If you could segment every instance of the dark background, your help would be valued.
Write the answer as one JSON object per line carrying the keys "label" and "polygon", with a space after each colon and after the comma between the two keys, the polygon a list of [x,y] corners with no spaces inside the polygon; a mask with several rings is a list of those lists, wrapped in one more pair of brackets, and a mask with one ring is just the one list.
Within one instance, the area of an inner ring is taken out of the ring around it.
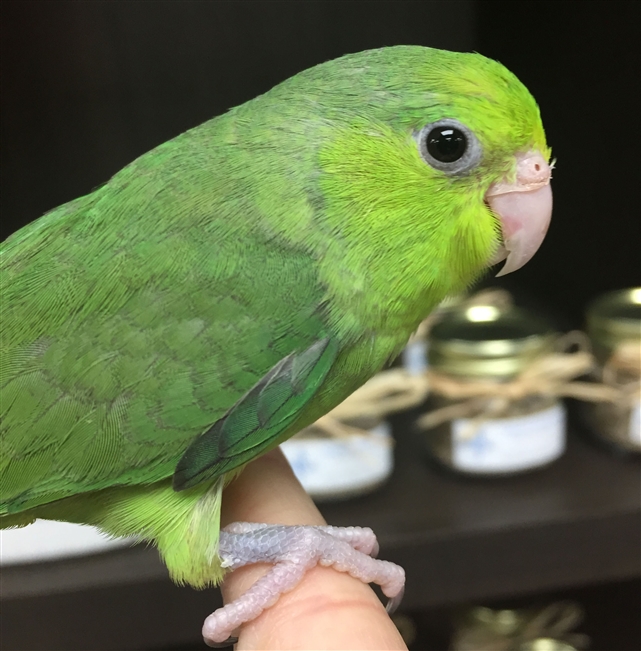
{"label": "dark background", "polygon": [[262,92],[301,69],[348,52],[394,44],[419,44],[456,50],[475,50],[503,62],[523,80],[540,103],[548,137],[558,162],[554,180],[554,216],[549,235],[534,260],[508,282],[567,314],[572,325],[580,325],[586,301],[602,291],[641,284],[639,245],[641,241],[638,196],[640,176],[640,2],[476,2],[472,0],[432,2],[379,1],[201,2],[2,2],[2,237],[54,207],[94,189],[132,159],[171,137]]}
{"label": "dark background", "polygon": [[[550,233],[534,260],[504,282],[580,326],[586,301],[602,291],[641,284],[639,199],[641,90],[640,41],[641,2],[422,1],[331,1],[93,2],[1,1],[1,228],[3,237],[50,209],[94,189],[134,158],[162,142],[262,92],[301,69],[349,52],[395,44],[416,44],[481,53],[500,60],[520,77],[540,103],[549,141],[558,160],[553,182],[555,207]],[[6,610],[16,622],[16,639],[42,639],[43,648],[52,648],[56,630],[38,630],[38,616],[75,626],[80,649],[101,621],[126,637],[144,621],[153,623],[150,604],[162,603],[161,620],[175,618],[172,630],[187,627],[197,643],[200,613],[187,623],[185,612],[197,596],[202,611],[212,606],[207,595],[173,587],[165,583],[126,585],[103,602],[82,592],[59,595],[9,603]],[[588,608],[587,628],[598,651],[638,648],[639,581],[619,585],[597,586],[577,596]],[[431,617],[442,622],[445,615],[435,611],[430,616],[417,614],[421,650],[439,637],[428,625]],[[133,619],[108,621],[115,603],[122,603]],[[70,613],[83,612],[78,625]],[[175,596],[161,599],[164,590]]]}

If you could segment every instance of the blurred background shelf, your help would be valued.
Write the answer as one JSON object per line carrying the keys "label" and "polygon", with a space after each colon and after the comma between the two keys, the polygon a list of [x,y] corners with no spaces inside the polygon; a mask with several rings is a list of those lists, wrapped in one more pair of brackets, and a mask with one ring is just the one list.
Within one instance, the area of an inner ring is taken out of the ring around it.
{"label": "blurred background shelf", "polygon": [[[513,2],[461,0],[439,1],[173,2],[34,2],[3,0],[1,26],[2,128],[1,205],[3,237],[56,206],[91,191],[140,154],[185,130],[259,94],[297,71],[347,52],[404,43],[479,52],[501,61],[516,73],[537,98],[554,155],[560,160],[554,177],[555,213],[548,237],[535,258],[511,282],[566,318],[569,328],[582,326],[585,302],[605,290],[641,285],[639,204],[640,58],[638,31],[641,3],[620,1],[579,3],[536,0]],[[396,469],[389,482],[377,493],[347,502],[321,506],[330,523],[371,525],[380,538],[381,556],[404,565],[409,577],[403,610],[439,619],[451,606],[580,591],[594,605],[586,621],[605,631],[595,651],[639,649],[641,598],[641,472],[638,460],[614,457],[588,444],[572,428],[567,454],[551,467],[528,475],[495,481],[465,480],[426,465],[406,417],[396,420]],[[221,603],[217,590],[200,592],[172,585],[154,550],[137,547],[72,559],[3,568],[1,582],[1,651],[204,648],[198,637],[203,618]]]}
{"label": "blurred background shelf", "polygon": [[[487,601],[641,577],[641,470],[638,459],[612,456],[588,443],[573,429],[566,454],[555,465],[529,474],[496,480],[464,479],[426,464],[411,428],[411,415],[396,419],[396,468],[389,482],[376,493],[347,501],[320,505],[325,518],[333,524],[371,526],[379,536],[382,558],[402,564],[408,577],[403,610],[416,610]],[[217,591],[197,592],[172,585],[154,550],[139,546],[85,557],[23,566],[6,567],[2,571],[2,649],[148,649],[195,641],[204,616],[220,603]],[[75,611],[83,613],[79,619],[68,616]],[[55,629],[55,639],[47,634]]]}
{"label": "blurred background shelf", "polygon": [[609,457],[571,432],[567,454],[550,467],[524,475],[494,480],[468,479],[427,467],[417,447],[408,440],[406,420],[398,423],[397,468],[388,485],[378,493],[358,500],[330,505],[322,508],[325,518],[339,526],[357,520],[378,532],[383,556],[406,567],[409,576],[405,599],[408,608],[437,606],[464,601],[496,598],[511,594],[641,576],[641,474],[637,460]]}

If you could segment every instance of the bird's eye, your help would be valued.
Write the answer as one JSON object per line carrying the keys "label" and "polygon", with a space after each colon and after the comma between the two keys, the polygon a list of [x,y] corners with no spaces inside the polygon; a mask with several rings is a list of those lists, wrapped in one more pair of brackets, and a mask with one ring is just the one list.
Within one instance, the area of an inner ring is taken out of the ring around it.
{"label": "bird's eye", "polygon": [[463,175],[469,172],[480,162],[482,155],[482,147],[470,129],[458,121],[451,119],[444,119],[425,126],[417,135],[417,141],[422,158],[432,167],[449,174],[456,175]]}
{"label": "bird's eye", "polygon": [[465,134],[460,130],[453,127],[438,126],[430,130],[426,137],[426,146],[427,150],[432,157],[438,161],[444,163],[451,163],[460,159],[464,154],[467,148],[467,140]]}

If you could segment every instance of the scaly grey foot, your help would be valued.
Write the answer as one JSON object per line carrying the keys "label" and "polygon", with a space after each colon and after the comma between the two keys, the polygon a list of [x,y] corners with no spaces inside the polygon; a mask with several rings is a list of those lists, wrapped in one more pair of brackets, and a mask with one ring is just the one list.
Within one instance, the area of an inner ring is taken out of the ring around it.
{"label": "scaly grey foot", "polygon": [[277,601],[280,595],[294,589],[308,570],[317,565],[330,566],[365,582],[378,584],[389,599],[387,610],[392,613],[402,599],[405,577],[403,569],[392,563],[373,558],[379,550],[376,538],[371,529],[356,527],[343,528],[327,526],[292,526],[251,523],[233,523],[220,531],[219,552],[223,567],[233,570],[251,564],[264,562],[273,564],[273,568],[239,598],[214,612],[204,621],[203,636],[206,644],[219,647],[235,643],[230,634],[244,623],[253,620]]}

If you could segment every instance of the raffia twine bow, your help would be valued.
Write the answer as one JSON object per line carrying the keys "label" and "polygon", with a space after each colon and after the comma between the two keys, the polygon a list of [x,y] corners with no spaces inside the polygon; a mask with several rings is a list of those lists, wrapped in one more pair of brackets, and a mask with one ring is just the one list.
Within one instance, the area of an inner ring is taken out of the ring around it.
{"label": "raffia twine bow", "polygon": [[[338,438],[357,435],[367,435],[367,430],[347,424],[362,419],[380,420],[391,414],[418,406],[432,393],[454,400],[454,404],[430,412],[419,419],[418,426],[428,429],[457,418],[474,418],[479,426],[486,419],[503,417],[513,403],[530,395],[557,397],[568,397],[591,402],[610,402],[625,410],[641,399],[640,364],[641,357],[638,342],[632,342],[618,348],[603,368],[601,381],[589,382],[574,380],[587,374],[598,375],[598,367],[590,349],[589,341],[583,332],[574,331],[560,337],[556,343],[556,351],[539,358],[514,380],[504,383],[476,381],[466,381],[429,370],[421,376],[411,375],[403,369],[393,369],[379,373],[330,412],[316,421],[312,427],[329,436]],[[562,352],[575,345],[579,350],[572,352]]]}
{"label": "raffia twine bow", "polygon": [[629,340],[621,343],[615,350],[603,368],[602,377],[602,381],[607,384],[613,386],[625,387],[628,393],[632,393],[636,387],[637,393],[641,388],[641,342],[638,340]]}
{"label": "raffia twine bow", "polygon": [[[577,330],[562,336],[557,340],[554,352],[537,360],[513,381],[505,383],[485,382],[468,382],[443,375],[431,370],[422,375],[412,375],[403,369],[392,369],[379,373],[327,414],[319,419],[309,428],[337,438],[356,435],[368,435],[366,430],[349,424],[363,419],[380,420],[393,413],[413,408],[423,403],[430,392],[439,394],[459,402],[425,414],[417,423],[427,429],[447,421],[474,415],[482,420],[504,415],[512,403],[530,395],[569,397],[592,402],[610,402],[625,410],[641,399],[641,354],[638,341],[626,342],[615,351],[600,373],[587,336]],[[463,302],[461,306],[488,305],[505,308],[512,304],[512,296],[504,290],[491,289],[481,291]],[[441,316],[437,311],[423,321],[414,337],[426,338],[430,329]],[[594,378],[595,382],[582,382],[574,379],[589,374]],[[568,352],[572,346],[578,349],[574,352]]]}
{"label": "raffia twine bow", "polygon": [[[333,437],[342,437],[356,435],[366,435],[367,431],[346,423],[365,419],[380,420],[393,413],[413,408],[423,403],[429,392],[430,379],[428,375],[413,375],[402,369],[392,369],[379,373],[330,412],[316,421],[311,427]],[[490,305],[502,308],[509,307],[512,303],[512,298],[508,291],[500,289],[489,289],[481,291],[456,305],[464,306],[481,305]],[[445,310],[435,310],[421,324],[410,340],[426,340],[430,330],[441,317]]]}
{"label": "raffia twine bow", "polygon": [[412,408],[422,403],[427,396],[429,389],[427,375],[413,376],[403,369],[390,369],[376,375],[330,412],[316,421],[312,427],[326,434],[337,438],[356,435],[366,435],[367,431],[347,423],[364,419],[380,420],[390,414]]}
{"label": "raffia twine bow", "polygon": [[[504,417],[514,403],[528,396],[538,396],[558,398],[567,397],[593,402],[610,402],[624,409],[630,408],[641,396],[641,386],[638,369],[635,379],[629,380],[639,357],[639,347],[618,348],[604,367],[601,382],[576,381],[575,378],[590,374],[594,377],[598,375],[596,360],[590,350],[590,344],[586,335],[579,331],[573,331],[559,337],[555,344],[555,351],[534,361],[520,374],[509,382],[471,381],[449,376],[428,370],[429,391],[457,402],[427,413],[418,420],[418,426],[429,429],[451,420],[462,418],[472,418],[478,426],[487,419]],[[576,345],[578,350],[571,352],[563,352]]]}

